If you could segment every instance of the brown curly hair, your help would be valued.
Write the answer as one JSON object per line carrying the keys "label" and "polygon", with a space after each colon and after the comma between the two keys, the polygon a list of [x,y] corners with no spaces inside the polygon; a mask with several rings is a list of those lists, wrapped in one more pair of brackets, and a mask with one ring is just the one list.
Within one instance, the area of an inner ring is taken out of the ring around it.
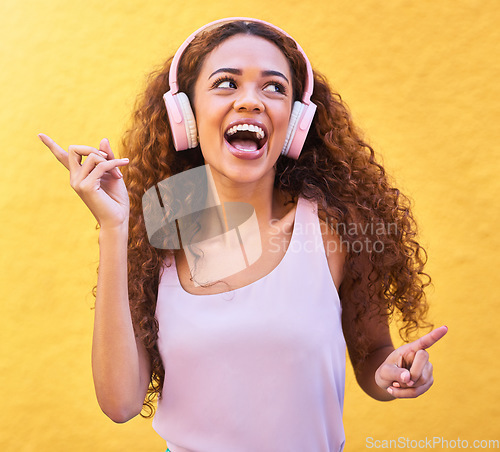
{"label": "brown curly hair", "polygon": [[[389,317],[398,312],[401,318],[400,334],[406,340],[420,327],[425,326],[424,317],[427,311],[424,290],[431,280],[422,270],[428,256],[415,239],[417,231],[410,209],[410,201],[392,185],[382,166],[376,162],[374,151],[361,137],[360,133],[354,126],[349,111],[339,95],[333,92],[325,78],[314,71],[314,92],[311,99],[317,106],[316,116],[299,159],[295,161],[281,155],[276,164],[275,187],[289,193],[295,201],[299,195],[316,201],[324,223],[335,230],[347,251],[344,278],[339,290],[343,306],[355,306],[355,315],[349,327],[356,338],[356,355],[361,359],[367,354],[369,345],[361,328],[363,319],[374,313]],[[200,148],[175,152],[166,110],[162,96],[169,89],[168,76],[172,57],[161,68],[150,75],[145,92],[138,100],[131,124],[123,139],[123,155],[131,160],[123,171],[130,198],[130,215],[128,254],[129,295],[131,312],[136,333],[148,350],[152,367],[151,383],[142,416],[150,416],[154,413],[153,400],[162,391],[165,373],[157,345],[158,326],[155,313],[160,274],[165,258],[173,251],[156,249],[148,241],[142,210],[142,197],[147,189],[172,175],[205,164]],[[306,75],[306,64],[294,41],[266,25],[254,22],[235,21],[198,34],[185,51],[180,61],[178,74],[180,90],[192,97],[195,82],[206,56],[224,40],[237,34],[248,34],[262,37],[277,45],[290,63],[295,101],[300,99]],[[365,246],[359,247],[359,243],[372,246],[372,253]]]}

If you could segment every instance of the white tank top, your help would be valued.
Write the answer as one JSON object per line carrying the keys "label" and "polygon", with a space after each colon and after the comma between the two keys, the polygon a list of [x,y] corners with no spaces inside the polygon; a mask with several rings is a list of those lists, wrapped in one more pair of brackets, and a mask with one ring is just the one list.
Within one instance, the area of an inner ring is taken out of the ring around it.
{"label": "white tank top", "polygon": [[165,368],[164,388],[152,426],[166,441],[171,452],[335,452],[342,451],[345,439],[342,420],[345,374],[345,343],[342,331],[340,301],[330,273],[323,244],[316,204],[299,197],[291,240],[285,255],[276,268],[266,276],[246,286],[225,293],[206,295],[191,295],[181,287],[174,262],[164,271],[160,281],[156,313],[159,324],[158,346]]}

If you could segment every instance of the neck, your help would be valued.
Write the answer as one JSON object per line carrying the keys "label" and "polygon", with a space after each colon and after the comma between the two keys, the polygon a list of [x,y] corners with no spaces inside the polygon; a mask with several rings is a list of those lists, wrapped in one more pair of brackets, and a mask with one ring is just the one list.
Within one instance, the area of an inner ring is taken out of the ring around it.
{"label": "neck", "polygon": [[[275,195],[274,184],[275,171],[273,169],[257,181],[237,183],[221,175],[212,170],[213,189],[217,195],[221,204],[228,202],[240,202],[250,204],[254,209],[259,222],[268,222],[273,219],[276,206],[277,199]],[[208,165],[206,170],[210,171]]]}

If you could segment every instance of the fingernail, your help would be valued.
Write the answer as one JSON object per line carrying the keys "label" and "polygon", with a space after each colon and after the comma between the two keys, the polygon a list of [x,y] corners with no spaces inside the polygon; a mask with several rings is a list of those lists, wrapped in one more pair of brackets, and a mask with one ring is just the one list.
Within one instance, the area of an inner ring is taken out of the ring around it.
{"label": "fingernail", "polygon": [[393,395],[393,391],[392,387],[388,387],[387,390],[389,394]]}
{"label": "fingernail", "polygon": [[407,384],[408,386],[412,386],[414,383],[414,381],[410,380]]}
{"label": "fingernail", "polygon": [[104,152],[99,150],[99,152],[103,157],[107,158],[108,157],[107,153]]}

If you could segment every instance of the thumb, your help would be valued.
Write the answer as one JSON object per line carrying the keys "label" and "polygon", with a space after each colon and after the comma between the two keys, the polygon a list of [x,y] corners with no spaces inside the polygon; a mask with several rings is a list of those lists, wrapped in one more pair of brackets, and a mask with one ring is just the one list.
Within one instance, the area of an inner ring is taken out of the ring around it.
{"label": "thumb", "polygon": [[104,152],[108,155],[108,160],[111,159],[115,158],[113,151],[112,151],[110,143],[108,139],[107,138],[103,138],[100,143],[99,150],[103,151]]}
{"label": "thumb", "polygon": [[397,382],[401,384],[408,384],[411,379],[411,375],[409,370],[405,368],[401,368],[397,366],[387,366],[383,373],[382,377],[386,380],[390,382]]}
{"label": "thumb", "polygon": [[[110,142],[107,138],[103,138],[100,143],[99,150],[103,152],[107,155],[107,160],[111,160],[115,158],[114,154],[111,148]],[[123,176],[122,175],[118,167],[114,167],[110,172],[115,178],[120,178]]]}

